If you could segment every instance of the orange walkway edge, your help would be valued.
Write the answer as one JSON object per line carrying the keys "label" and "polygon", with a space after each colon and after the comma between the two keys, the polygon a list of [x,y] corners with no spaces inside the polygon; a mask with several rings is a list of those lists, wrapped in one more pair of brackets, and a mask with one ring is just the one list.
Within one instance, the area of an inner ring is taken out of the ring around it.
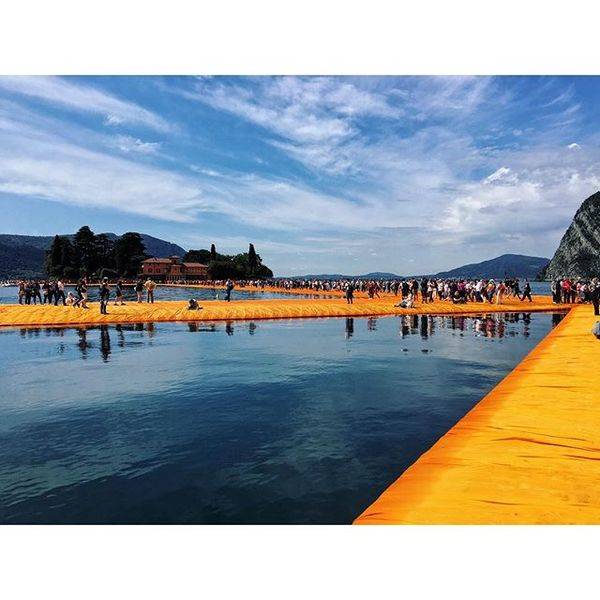
{"label": "orange walkway edge", "polygon": [[262,300],[242,300],[229,302],[212,300],[199,302],[204,309],[196,311],[187,310],[187,301],[158,301],[153,304],[130,302],[122,306],[115,306],[111,303],[108,307],[108,315],[100,315],[98,303],[90,303],[88,309],[61,306],[8,304],[0,305],[0,326],[19,326],[23,327],[85,325],[138,322],[212,321],[306,318],[325,317],[350,317],[425,314],[459,316],[484,314],[496,312],[529,312],[567,310],[571,305],[554,305],[548,296],[535,296],[533,303],[516,300],[507,300],[501,305],[485,303],[454,304],[440,301],[429,304],[418,304],[412,309],[394,308],[399,299],[392,295],[373,300],[358,298],[349,306],[343,298],[284,299]]}
{"label": "orange walkway edge", "polygon": [[358,524],[600,524],[600,342],[591,333],[595,319],[591,305],[575,306],[558,326],[548,334],[513,371],[410,467],[370,506],[354,521]]}

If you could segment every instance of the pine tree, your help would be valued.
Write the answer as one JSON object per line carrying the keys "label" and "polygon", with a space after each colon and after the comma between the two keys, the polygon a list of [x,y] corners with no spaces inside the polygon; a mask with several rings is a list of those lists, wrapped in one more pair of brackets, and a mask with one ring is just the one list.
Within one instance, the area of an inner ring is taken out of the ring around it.
{"label": "pine tree", "polygon": [[211,244],[210,253],[210,261],[214,262],[215,261],[217,260],[217,256],[215,244],[213,244],[215,243]]}
{"label": "pine tree", "polygon": [[51,277],[62,276],[62,255],[63,239],[58,235],[56,235],[46,255],[46,273]]}
{"label": "pine tree", "polygon": [[79,268],[82,274],[86,273],[91,275],[97,268],[98,264],[96,249],[96,237],[92,230],[87,226],[82,226],[77,232],[74,237],[74,245],[76,264],[73,265],[74,268]]}
{"label": "pine tree", "polygon": [[254,275],[257,269],[258,265],[258,259],[254,247],[252,243],[249,244],[248,258],[248,262],[249,274],[250,276]]}
{"label": "pine tree", "polygon": [[72,280],[77,279],[79,275],[77,255],[74,247],[68,238],[64,238],[61,249],[61,257],[62,275],[65,279]]}

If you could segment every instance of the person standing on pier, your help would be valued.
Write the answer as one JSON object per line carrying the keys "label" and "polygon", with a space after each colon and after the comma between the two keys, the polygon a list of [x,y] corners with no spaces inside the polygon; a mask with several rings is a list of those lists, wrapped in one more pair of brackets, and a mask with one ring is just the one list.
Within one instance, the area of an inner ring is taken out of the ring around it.
{"label": "person standing on pier", "polygon": [[114,305],[117,306],[118,304],[123,305],[125,305],[123,298],[123,284],[120,278],[117,282],[115,289],[115,301]]}
{"label": "person standing on pier", "polygon": [[142,304],[143,300],[143,296],[142,298],[144,287],[144,283],[143,285],[142,279],[138,278],[135,284],[135,290],[137,297],[137,302]]}
{"label": "person standing on pier", "polygon": [[234,288],[234,283],[229,278],[226,283],[226,290],[225,301],[230,302],[231,297],[231,293]]}
{"label": "person standing on pier", "polygon": [[594,278],[591,285],[590,296],[593,304],[594,310],[594,316],[600,316],[600,282],[598,278]]}
{"label": "person standing on pier", "polygon": [[107,307],[109,299],[110,293],[110,288],[107,277],[104,277],[100,289],[100,313],[105,315],[109,313],[107,313]]}
{"label": "person standing on pier", "polygon": [[354,286],[352,282],[349,282],[347,286],[345,295],[346,295],[347,304],[353,304],[353,300]]}
{"label": "person standing on pier", "polygon": [[54,294],[54,302],[55,306],[58,305],[59,300],[63,300],[62,301],[64,307],[66,305],[66,301],[65,288],[64,283],[60,280],[56,281],[56,286]]}
{"label": "person standing on pier", "polygon": [[156,283],[150,278],[148,278],[144,285],[145,288],[147,293],[147,302],[150,303],[154,303],[154,292],[156,285]]}

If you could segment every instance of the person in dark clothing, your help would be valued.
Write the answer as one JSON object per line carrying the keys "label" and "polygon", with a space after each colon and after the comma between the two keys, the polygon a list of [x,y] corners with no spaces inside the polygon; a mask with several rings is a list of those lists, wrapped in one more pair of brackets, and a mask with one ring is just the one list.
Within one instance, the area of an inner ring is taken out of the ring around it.
{"label": "person in dark clothing", "polygon": [[56,283],[56,287],[54,293],[54,303],[56,306],[61,299],[64,307],[66,305],[66,301],[65,288],[64,283],[59,279]]}
{"label": "person in dark clothing", "polygon": [[402,295],[402,299],[404,299],[408,297],[409,293],[409,285],[407,281],[403,279],[401,287]]}
{"label": "person in dark clothing", "polygon": [[118,304],[123,305],[125,304],[123,298],[123,284],[121,280],[118,280],[115,289],[115,301],[114,305],[117,306]]}
{"label": "person in dark clothing", "polygon": [[419,284],[417,280],[418,279],[414,279],[412,283],[412,290],[413,298],[416,302],[418,300],[418,296]]}
{"label": "person in dark clothing", "polygon": [[226,292],[225,299],[228,303],[231,299],[231,293],[234,288],[234,284],[233,283],[229,278],[226,283]]}
{"label": "person in dark clothing", "polygon": [[420,285],[421,291],[421,295],[422,303],[427,303],[428,301],[428,297],[427,293],[428,287],[428,278],[424,277],[421,281]]}
{"label": "person in dark clothing", "polygon": [[35,280],[33,284],[33,292],[34,304],[37,304],[36,300],[39,300],[39,303],[42,304],[41,286],[40,285],[39,281]]}
{"label": "person in dark clothing", "polygon": [[594,316],[600,316],[600,281],[596,278],[592,279],[592,284],[590,294],[591,300],[593,304],[594,310]]}
{"label": "person in dark clothing", "polygon": [[76,293],[77,297],[73,305],[75,307],[88,308],[86,304],[87,302],[87,287],[85,278],[81,278],[75,288]]}
{"label": "person in dark clothing", "polygon": [[188,301],[188,310],[201,310],[202,308],[198,303],[196,299],[193,298]]}
{"label": "person in dark clothing", "polygon": [[521,300],[524,301],[527,297],[530,302],[532,302],[531,288],[530,284],[528,280],[527,279],[524,285],[523,296],[522,294]]}
{"label": "person in dark clothing", "polygon": [[42,285],[43,300],[42,301],[43,304],[47,304],[45,303],[51,304],[52,302],[50,294],[50,285],[48,281],[49,280],[45,280]]}
{"label": "person in dark clothing", "polygon": [[[512,282],[513,295],[517,298],[521,298],[521,294],[520,285],[519,279],[515,279],[513,283]],[[527,285],[527,281],[525,286],[526,287]]]}
{"label": "person in dark clothing", "polygon": [[137,302],[141,304],[143,300],[143,296],[144,284],[142,280],[138,278],[135,284],[135,290],[137,297]]}
{"label": "person in dark clothing", "polygon": [[107,314],[107,307],[110,295],[110,287],[108,283],[108,278],[105,277],[102,282],[100,289],[100,310],[101,314]]}
{"label": "person in dark clothing", "polygon": [[353,300],[354,286],[352,283],[349,283],[346,289],[346,293],[345,294],[347,302],[347,304],[353,304]]}

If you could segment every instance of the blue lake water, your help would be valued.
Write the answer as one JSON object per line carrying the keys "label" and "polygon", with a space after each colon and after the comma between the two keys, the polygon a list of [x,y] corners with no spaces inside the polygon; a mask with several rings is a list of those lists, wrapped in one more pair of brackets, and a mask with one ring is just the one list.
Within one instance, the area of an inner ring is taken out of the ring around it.
{"label": "blue lake water", "polygon": [[166,323],[58,329],[0,329],[0,523],[348,523],[477,402],[561,319],[560,315],[520,313],[476,318],[427,317],[331,319],[221,323]]}

